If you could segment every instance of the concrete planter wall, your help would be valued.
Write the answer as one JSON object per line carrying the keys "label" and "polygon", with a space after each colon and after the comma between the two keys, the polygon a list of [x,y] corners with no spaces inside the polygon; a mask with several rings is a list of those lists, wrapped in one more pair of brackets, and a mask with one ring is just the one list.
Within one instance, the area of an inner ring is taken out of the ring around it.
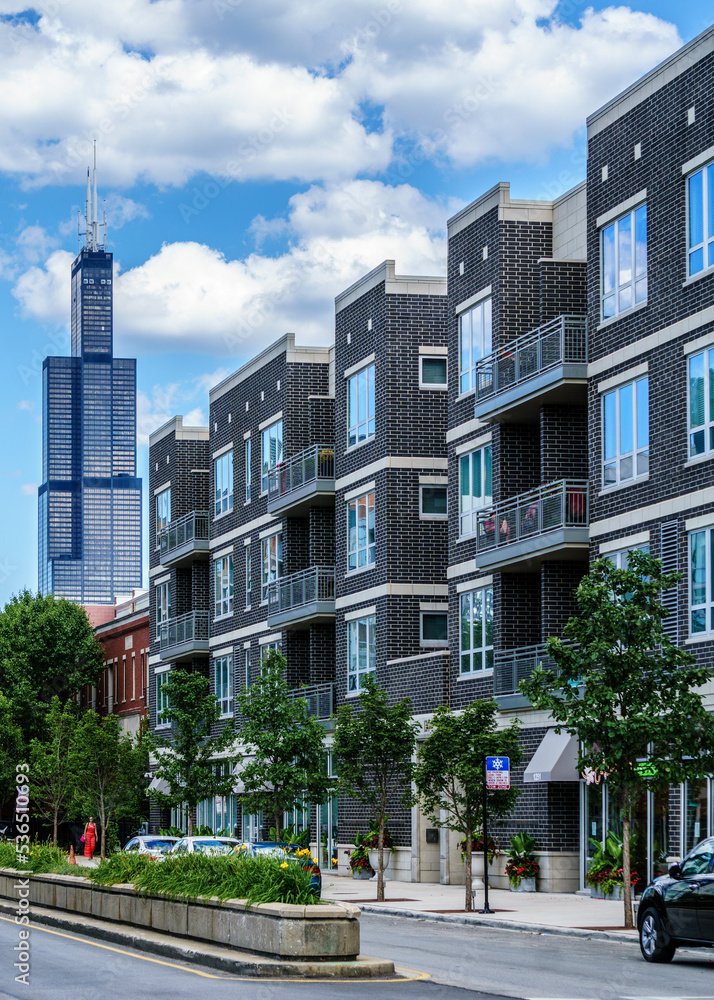
{"label": "concrete planter wall", "polygon": [[[188,902],[182,902],[165,898],[138,896],[133,885],[97,886],[82,877],[58,875],[30,875],[30,903],[37,906],[57,909],[216,944],[283,959],[352,960],[358,956],[360,949],[359,909],[345,904],[301,906],[277,903],[248,906],[245,901],[233,900],[222,902],[215,897]],[[27,874],[0,868],[0,897],[16,901],[17,892],[14,887],[18,878],[27,879]]]}

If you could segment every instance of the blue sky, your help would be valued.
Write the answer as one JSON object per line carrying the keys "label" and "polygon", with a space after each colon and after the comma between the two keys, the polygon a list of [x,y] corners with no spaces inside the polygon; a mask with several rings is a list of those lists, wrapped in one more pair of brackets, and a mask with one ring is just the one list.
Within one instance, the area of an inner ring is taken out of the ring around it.
{"label": "blue sky", "polygon": [[206,421],[207,388],[288,330],[302,343],[331,341],[334,295],[389,256],[400,273],[443,274],[446,218],[499,180],[509,180],[514,197],[555,197],[584,178],[584,118],[592,111],[710,24],[710,7],[700,0],[684,5],[665,0],[611,6],[574,0],[370,0],[113,0],[44,0],[32,10],[10,0],[0,0],[0,305],[5,363],[0,371],[0,412],[5,430],[0,457],[0,503],[5,527],[0,544],[0,603],[23,587],[37,588],[37,487],[41,472],[41,362],[46,354],[68,354],[69,264],[77,248],[76,225],[93,138],[98,139],[100,197],[106,199],[110,249],[115,253],[115,354],[138,357],[140,474],[147,478],[147,435],[176,412],[193,422]]}

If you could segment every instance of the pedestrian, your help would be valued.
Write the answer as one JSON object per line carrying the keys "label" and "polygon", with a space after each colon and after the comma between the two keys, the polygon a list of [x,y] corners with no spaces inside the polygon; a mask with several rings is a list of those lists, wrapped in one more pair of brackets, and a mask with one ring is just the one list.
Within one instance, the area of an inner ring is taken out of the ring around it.
{"label": "pedestrian", "polygon": [[84,844],[84,857],[91,860],[96,847],[96,826],[93,819],[91,815],[84,829],[84,832],[81,839]]}

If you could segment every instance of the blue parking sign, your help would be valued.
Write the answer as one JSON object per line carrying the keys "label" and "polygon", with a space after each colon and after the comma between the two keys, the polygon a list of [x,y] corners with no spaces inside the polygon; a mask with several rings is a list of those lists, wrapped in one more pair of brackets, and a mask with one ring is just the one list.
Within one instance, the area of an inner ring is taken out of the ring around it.
{"label": "blue parking sign", "polygon": [[508,757],[502,756],[486,757],[486,787],[490,790],[508,790],[510,787],[510,761]]}

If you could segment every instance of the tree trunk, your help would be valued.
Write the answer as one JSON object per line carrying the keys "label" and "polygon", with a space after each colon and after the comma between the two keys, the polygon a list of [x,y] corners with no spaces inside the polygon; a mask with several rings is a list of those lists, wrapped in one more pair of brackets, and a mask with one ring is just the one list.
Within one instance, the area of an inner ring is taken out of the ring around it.
{"label": "tree trunk", "polygon": [[58,809],[59,808],[55,807],[53,817],[53,847],[57,848],[58,830]]}
{"label": "tree trunk", "polygon": [[472,886],[472,857],[473,833],[470,824],[466,829],[465,858],[465,911],[472,911],[473,907]]}
{"label": "tree trunk", "polygon": [[384,846],[384,803],[382,803],[382,808],[380,812],[379,823],[378,860],[377,901],[384,901],[384,866],[383,862]]}
{"label": "tree trunk", "polygon": [[631,868],[630,845],[631,838],[630,807],[630,794],[626,790],[623,794],[623,885],[624,919],[625,928],[634,928],[632,906]]}
{"label": "tree trunk", "polygon": [[283,813],[280,811],[276,811],[274,814],[275,825],[276,835],[276,841],[281,842],[281,826],[283,817]]}
{"label": "tree trunk", "polygon": [[187,810],[187,836],[194,836],[193,808],[190,804]]}
{"label": "tree trunk", "polygon": [[104,861],[106,850],[106,813],[103,803],[100,810],[101,826],[101,840],[100,859]]}

